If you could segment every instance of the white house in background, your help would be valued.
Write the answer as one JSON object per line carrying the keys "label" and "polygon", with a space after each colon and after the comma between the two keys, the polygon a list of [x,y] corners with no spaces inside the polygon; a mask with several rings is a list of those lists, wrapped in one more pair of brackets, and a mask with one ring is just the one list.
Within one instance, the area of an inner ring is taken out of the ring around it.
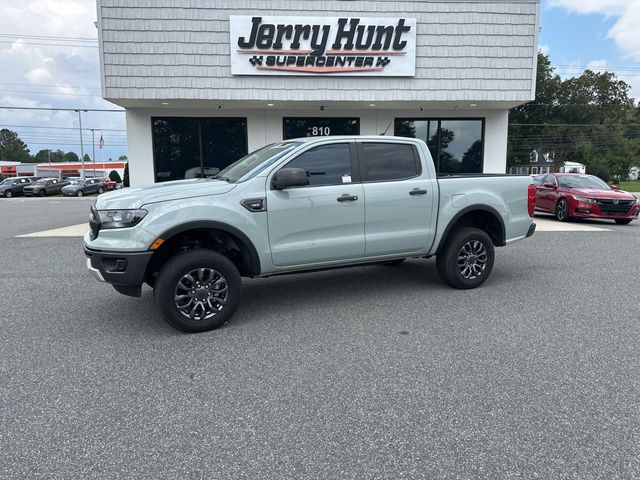
{"label": "white house in background", "polygon": [[573,173],[586,174],[586,165],[575,162],[565,162],[562,167],[559,168],[559,173]]}
{"label": "white house in background", "polygon": [[629,180],[638,180],[640,175],[640,166],[634,166],[633,168],[632,166],[629,172]]}

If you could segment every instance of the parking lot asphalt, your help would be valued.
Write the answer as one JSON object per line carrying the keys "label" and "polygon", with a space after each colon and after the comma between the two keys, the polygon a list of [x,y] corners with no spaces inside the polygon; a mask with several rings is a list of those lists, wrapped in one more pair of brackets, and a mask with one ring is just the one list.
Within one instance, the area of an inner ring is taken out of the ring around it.
{"label": "parking lot asphalt", "polygon": [[603,222],[585,222],[611,229],[597,232],[539,232],[528,240],[498,250],[493,275],[481,289],[456,291],[440,283],[433,260],[411,260],[397,267],[375,266],[245,281],[245,297],[232,322],[220,330],[196,335],[180,334],[163,323],[147,288],[140,299],[124,297],[92,279],[85,269],[81,238],[14,238],[21,234],[85,222],[90,199],[55,204],[50,200],[0,203],[0,387],[0,478],[343,479],[485,478],[605,479],[640,477],[640,259],[640,222],[623,227]]}

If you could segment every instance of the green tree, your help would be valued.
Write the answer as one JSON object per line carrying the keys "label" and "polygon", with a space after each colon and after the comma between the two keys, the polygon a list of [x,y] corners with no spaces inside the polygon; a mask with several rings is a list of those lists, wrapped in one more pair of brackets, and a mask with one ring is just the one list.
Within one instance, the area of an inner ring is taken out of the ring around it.
{"label": "green tree", "polygon": [[540,53],[538,59],[536,99],[532,103],[515,108],[510,112],[508,146],[508,165],[528,164],[531,152],[535,150],[543,154],[550,154],[557,168],[567,160],[587,164],[587,171],[605,177],[610,175],[626,177],[631,166],[638,162],[640,127],[640,111],[629,96],[630,88],[625,82],[616,78],[615,74],[608,72],[599,73],[587,70],[578,77],[563,80],[555,73],[548,57]]}
{"label": "green tree", "polygon": [[83,159],[84,162],[87,163],[91,162],[91,160],[88,154],[84,154]]}
{"label": "green tree", "polygon": [[31,158],[29,149],[25,143],[20,139],[17,133],[8,129],[0,129],[0,160],[22,162],[29,162]]}
{"label": "green tree", "polygon": [[74,152],[68,152],[63,155],[63,161],[76,163],[80,161],[79,156]]}
{"label": "green tree", "polygon": [[34,157],[35,163],[45,163],[49,162],[49,152],[50,154],[50,162],[63,162],[64,160],[65,153],[61,149],[55,150],[44,149],[39,151],[38,151]]}
{"label": "green tree", "polygon": [[129,179],[129,169],[128,162],[125,166],[125,168],[123,176],[123,183],[124,187],[128,187],[130,186]]}
{"label": "green tree", "polygon": [[122,181],[122,180],[119,174],[116,170],[112,170],[109,174],[109,178],[117,183],[121,183]]}
{"label": "green tree", "polygon": [[119,155],[118,161],[123,162],[124,162],[128,161],[128,159],[127,155],[121,155],[120,157]]}

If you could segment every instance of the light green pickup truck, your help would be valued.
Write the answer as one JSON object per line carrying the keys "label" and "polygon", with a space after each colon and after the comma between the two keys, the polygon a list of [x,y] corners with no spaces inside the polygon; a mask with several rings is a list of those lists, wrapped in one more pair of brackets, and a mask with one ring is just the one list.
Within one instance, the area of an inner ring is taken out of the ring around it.
{"label": "light green pickup truck", "polygon": [[485,282],[494,265],[494,248],[531,236],[534,232],[535,188],[530,177],[503,175],[465,175],[438,178],[426,143],[415,139],[380,136],[303,138],[269,145],[246,156],[212,178],[170,182],[112,192],[100,196],[90,212],[90,231],[84,236],[87,265],[99,280],[111,283],[119,293],[140,297],[143,282],[154,288],[155,301],[168,323],[182,331],[197,332],[219,327],[229,320],[240,302],[243,277],[259,277],[373,263],[397,264],[410,257],[436,257],[437,269],[444,281],[457,288],[474,288]]}

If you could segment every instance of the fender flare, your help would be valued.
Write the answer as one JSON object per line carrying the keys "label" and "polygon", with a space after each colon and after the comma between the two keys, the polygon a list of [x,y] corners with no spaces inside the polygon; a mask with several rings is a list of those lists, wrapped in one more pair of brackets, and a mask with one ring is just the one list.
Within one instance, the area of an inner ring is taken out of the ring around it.
{"label": "fender flare", "polygon": [[254,245],[247,235],[235,227],[221,222],[205,220],[187,222],[168,229],[159,236],[166,241],[178,234],[191,230],[218,230],[229,234],[239,239],[249,251],[249,267],[251,276],[258,276],[261,271],[260,258]]}
{"label": "fender flare", "polygon": [[483,211],[491,214],[497,218],[500,228],[498,239],[496,246],[504,246],[506,243],[506,230],[503,218],[495,208],[487,205],[471,205],[464,208],[455,215],[449,222],[440,241],[436,250],[436,254],[440,253],[451,231],[458,221],[461,218],[468,213],[476,211]]}

